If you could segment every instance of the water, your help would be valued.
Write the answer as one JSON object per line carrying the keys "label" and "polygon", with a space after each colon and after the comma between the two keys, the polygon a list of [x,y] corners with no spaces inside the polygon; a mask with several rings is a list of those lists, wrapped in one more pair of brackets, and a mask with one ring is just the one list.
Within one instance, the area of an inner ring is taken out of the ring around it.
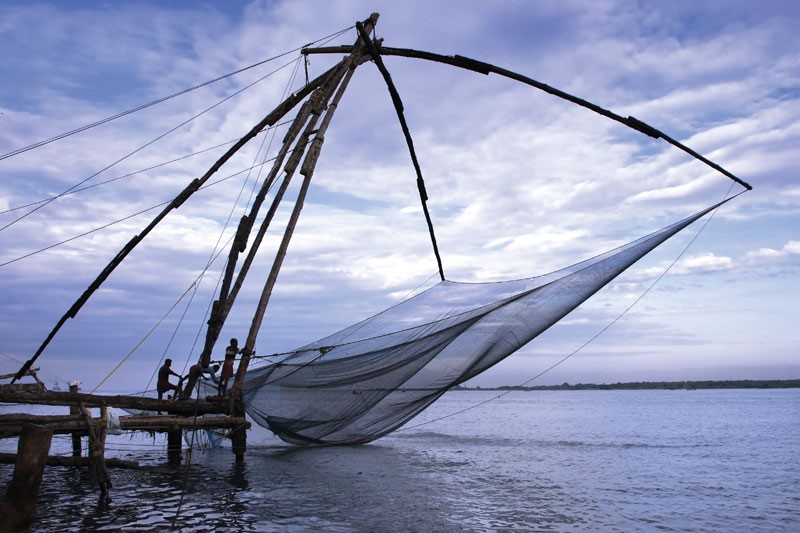
{"label": "water", "polygon": [[[376,531],[686,531],[703,532],[800,531],[800,389],[779,390],[515,392],[463,414],[401,431],[364,446],[303,449],[284,445],[259,428],[251,431],[244,465],[237,466],[229,448],[193,452],[190,469],[166,465],[164,439],[145,435],[109,437],[109,455],[139,459],[146,467],[139,470],[112,470],[112,502],[102,502],[88,469],[47,467],[33,531],[160,531],[171,528],[184,531]],[[409,426],[450,414],[497,394],[488,391],[450,392]],[[0,474],[7,485],[14,466],[2,465]],[[54,446],[68,450],[68,439],[61,439]]]}

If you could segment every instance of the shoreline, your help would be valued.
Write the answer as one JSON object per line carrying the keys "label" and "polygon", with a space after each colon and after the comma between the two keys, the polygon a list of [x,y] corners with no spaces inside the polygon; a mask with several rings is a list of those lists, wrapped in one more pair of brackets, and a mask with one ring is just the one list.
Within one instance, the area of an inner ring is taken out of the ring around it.
{"label": "shoreline", "polygon": [[488,390],[503,391],[513,390],[528,391],[556,391],[595,390],[702,390],[725,389],[773,389],[800,388],[800,379],[792,379],[788,380],[720,380],[629,382],[609,384],[580,383],[574,384],[564,383],[560,385],[522,386],[472,387],[466,387],[462,386],[456,387],[450,390],[471,391],[479,390],[484,391]]}

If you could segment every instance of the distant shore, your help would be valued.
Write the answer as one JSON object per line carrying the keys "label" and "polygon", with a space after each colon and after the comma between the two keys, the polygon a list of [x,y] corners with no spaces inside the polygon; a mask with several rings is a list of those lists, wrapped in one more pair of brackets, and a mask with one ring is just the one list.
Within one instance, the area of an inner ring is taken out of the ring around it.
{"label": "distant shore", "polygon": [[461,387],[457,387],[452,390],[496,390],[501,391],[510,390],[533,391],[586,390],[673,390],[728,389],[759,389],[800,388],[800,378],[790,380],[734,380],[676,381],[634,382],[607,384],[581,383],[574,384],[564,383],[560,385],[538,386]]}

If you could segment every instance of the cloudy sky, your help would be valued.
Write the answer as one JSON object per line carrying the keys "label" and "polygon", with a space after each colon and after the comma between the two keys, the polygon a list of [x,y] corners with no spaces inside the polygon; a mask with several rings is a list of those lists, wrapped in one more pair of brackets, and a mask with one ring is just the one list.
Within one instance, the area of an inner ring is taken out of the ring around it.
{"label": "cloudy sky", "polygon": [[[655,251],[555,327],[470,384],[482,386],[523,383],[605,331],[568,360],[530,384],[648,380],[798,378],[800,291],[800,48],[800,6],[788,1],[736,2],[575,1],[329,2],[25,2],[0,3],[0,154],[8,154],[253,65],[260,65],[157,105],[0,160],[0,368],[11,373],[35,352],[57,321],[115,255],[171,199],[292,91],[334,63],[340,56],[312,56],[305,65],[296,49],[350,28],[328,44],[353,44],[354,22],[380,11],[377,33],[385,45],[467,56],[518,72],[591,101],[624,116],[633,115],[686,144],[748,181],[754,188]],[[494,281],[543,274],[607,250],[676,221],[741,190],[727,178],[664,143],[517,82],[410,59],[385,58],[402,98],[430,197],[429,205],[447,278],[456,281]],[[438,276],[408,154],[386,88],[373,64],[359,66],[329,130],[305,209],[257,342],[257,353],[266,354],[299,347],[388,307]],[[89,391],[111,373],[100,390],[144,390],[165,353],[180,371],[199,354],[205,317],[227,255],[224,248],[264,172],[258,165],[276,154],[283,128],[259,135],[186,204],[170,214],[54,339],[37,363],[49,383],[80,379]],[[221,335],[244,338],[269,266],[262,258]]]}

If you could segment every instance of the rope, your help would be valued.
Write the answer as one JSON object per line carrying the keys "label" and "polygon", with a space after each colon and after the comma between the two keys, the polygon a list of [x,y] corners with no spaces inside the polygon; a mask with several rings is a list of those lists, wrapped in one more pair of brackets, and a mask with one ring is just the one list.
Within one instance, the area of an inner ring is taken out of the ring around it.
{"label": "rope", "polygon": [[[0,264],[0,268],[29,257],[70,242],[117,224],[171,203],[174,200],[168,200],[114,221],[87,231],[69,238],[7,261]],[[198,190],[203,190],[233,178],[253,168],[254,167],[250,167],[200,187]],[[258,165],[263,165],[273,160],[269,160]]]}
{"label": "rope", "polygon": [[[192,284],[196,287],[192,296],[192,301],[194,297],[194,293],[199,289],[199,285],[208,270],[211,266],[218,258],[225,246],[217,248],[215,244],[215,247],[211,254],[207,263],[204,268]],[[173,306],[167,314],[167,315],[176,307],[179,302],[192,287],[191,285],[187,290]],[[158,372],[158,368],[152,373],[147,385],[148,388]],[[167,353],[166,350],[162,354],[158,367],[159,365],[160,367]],[[231,242],[234,237],[233,234],[228,240],[225,245],[226,246]],[[197,336],[195,342],[192,347],[190,354],[194,352],[194,348],[197,341]],[[157,323],[153,329],[156,329],[163,319]],[[145,390],[141,394],[142,397],[149,390]],[[219,241],[218,239],[217,245],[221,240],[221,236]],[[202,330],[202,326],[200,326],[200,330]],[[188,303],[187,305],[187,312],[188,310]],[[185,370],[185,363],[184,365],[184,372]],[[172,341],[171,338],[169,345]],[[173,334],[174,339],[175,334]],[[145,340],[143,338],[142,342]],[[138,344],[141,345],[141,342]],[[181,322],[183,318],[182,316]]]}
{"label": "rope", "polygon": [[[199,324],[187,361],[192,358],[203,331],[205,325],[210,319],[214,301],[214,294],[218,294],[224,279],[225,274],[224,270],[221,270],[211,297],[209,299],[205,314],[205,319],[203,323]],[[270,153],[276,130],[273,129],[273,135],[267,148],[264,161],[259,165],[255,165],[249,168],[260,166],[258,176],[254,182],[245,209],[251,205],[263,167],[266,163],[275,161],[280,156],[276,156],[268,159],[265,157]],[[295,64],[295,68],[288,80],[281,99],[284,101],[287,97],[296,78],[299,67],[299,61]],[[225,229],[224,227],[215,245],[214,251],[216,251],[217,247],[221,241]],[[233,211],[232,210],[225,225],[226,228]],[[285,121],[279,125],[292,123],[294,121]],[[258,153],[260,153],[264,143],[259,148]],[[240,195],[237,197],[236,204],[241,196],[241,190]],[[230,243],[230,239],[225,246],[226,248]],[[257,153],[254,162],[259,157]],[[270,185],[268,191],[272,189],[272,185]],[[231,238],[236,238],[236,233],[235,235]]]}
{"label": "rope", "polygon": [[[169,165],[176,162],[232,144],[240,139],[234,139],[206,148],[197,151],[177,158],[159,163],[152,166],[141,169],[100,182],[66,192],[60,195],[49,197],[0,211],[0,215],[24,208],[29,207],[65,196],[71,195],[114,182],[145,172]],[[285,121],[263,129],[262,132],[267,132],[287,124],[292,121]],[[253,167],[239,171],[243,172]]]}
{"label": "rope", "polygon": [[175,93],[100,120],[25,147],[0,155],[0,161],[28,151],[51,143],[98,126],[137,112],[220,81],[275,60],[298,51],[313,44],[323,41],[327,42],[349,31],[353,27],[351,26],[340,31],[307,44],[258,62],[251,65]]}
{"label": "rope", "polygon": [[[646,296],[675,265],[687,251],[705,229],[718,210],[719,206],[711,214],[697,232],[680,253],[652,283],[649,287],[615,318],[581,345],[558,361],[515,387],[523,387],[559,366],[593,342],[616,323]],[[437,422],[464,413],[501,398],[515,390],[512,388],[495,396],[465,408],[428,421],[398,429],[398,432],[416,428]],[[733,187],[733,183],[724,197],[727,198]],[[733,197],[735,197],[746,192],[742,191]]]}
{"label": "rope", "polygon": [[427,205],[428,198],[420,166],[417,158],[412,139],[404,114],[402,101],[389,73],[382,60],[380,54],[361,23],[357,21],[356,26],[363,42],[372,57],[374,62],[384,79],[392,99],[408,148],[417,177],[417,185],[433,248],[441,280],[445,281],[445,277],[432,222]]}
{"label": "rope", "polygon": [[234,92],[216,103],[160,135],[112,163],[100,170],[82,180],[57,196],[43,203],[0,228],[0,232],[4,230],[49,204],[56,199],[79,187],[90,180],[129,158],[198,118],[252,87],[272,75],[292,64],[295,60],[285,64],[239,90]]}
{"label": "rope", "polygon": [[[197,287],[207,271],[213,263],[219,256],[223,248],[220,248],[216,255],[208,263],[198,276],[171,307],[137,344],[101,381],[91,392],[92,394],[112,376],[149,337],[172,312],[180,302],[193,288]],[[147,386],[152,382],[152,377]],[[142,395],[146,392],[145,390]]]}
{"label": "rope", "polygon": [[180,302],[189,292],[195,285],[198,281],[194,281],[191,285],[162,317],[137,344],[95,387],[90,393],[93,394],[112,376],[149,337],[177,306]]}

